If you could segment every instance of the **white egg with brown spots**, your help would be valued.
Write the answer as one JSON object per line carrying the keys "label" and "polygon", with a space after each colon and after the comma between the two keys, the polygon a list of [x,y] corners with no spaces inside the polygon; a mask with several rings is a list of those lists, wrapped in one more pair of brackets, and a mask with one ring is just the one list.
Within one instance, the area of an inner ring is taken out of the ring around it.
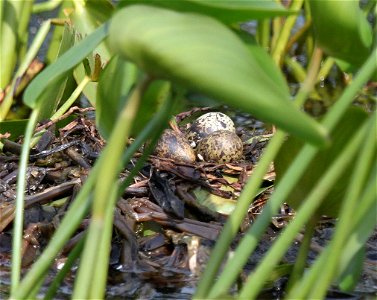
{"label": "white egg with brown spots", "polygon": [[201,140],[198,145],[197,150],[197,156],[205,161],[210,162],[224,163],[237,161],[241,159],[243,155],[243,144],[241,139],[234,132],[225,130],[220,130],[210,134]]}
{"label": "white egg with brown spots", "polygon": [[189,141],[192,147],[196,147],[201,140],[206,137],[210,134],[217,131],[222,130],[226,130],[231,132],[235,132],[235,126],[232,120],[226,115],[220,112],[211,112],[203,115],[196,119],[191,126],[187,132],[186,136]]}
{"label": "white egg with brown spots", "polygon": [[183,134],[180,134],[170,129],[166,129],[163,133],[157,144],[154,152],[157,156],[174,160],[179,162],[194,163],[196,159],[195,152],[191,147],[188,141]]}

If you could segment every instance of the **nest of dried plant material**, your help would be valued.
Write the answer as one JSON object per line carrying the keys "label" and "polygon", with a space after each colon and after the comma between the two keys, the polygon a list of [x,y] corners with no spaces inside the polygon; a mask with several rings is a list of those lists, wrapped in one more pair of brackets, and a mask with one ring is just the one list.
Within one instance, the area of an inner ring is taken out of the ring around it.
{"label": "nest of dried plant material", "polygon": [[[234,206],[248,178],[253,171],[256,157],[261,154],[265,141],[258,142],[246,144],[243,161],[220,164],[204,162],[184,163],[151,155],[131,185],[126,188],[118,202],[114,214],[114,230],[112,247],[110,281],[114,283],[121,281],[131,273],[137,271],[138,281],[132,280],[133,289],[145,290],[145,282],[162,287],[195,285],[196,275],[201,273],[209,254],[210,250],[217,238],[228,215]],[[105,144],[97,130],[93,120],[80,116],[55,133],[54,123],[42,124],[38,130],[46,130],[39,142],[31,151],[29,166],[27,170],[27,181],[25,205],[25,227],[23,243],[23,266],[26,267],[32,263],[49,240],[84,182]],[[21,138],[13,142],[4,139],[4,149],[0,156],[0,240],[5,242],[2,253],[2,263],[10,259],[10,231],[14,215],[19,154],[22,142]],[[241,229],[246,229],[263,207],[274,179],[273,167],[265,177],[266,191],[259,196],[258,209],[251,207]],[[57,259],[54,267],[58,268],[60,263],[83,237],[89,223],[89,214]],[[123,180],[141,155],[140,151],[134,157],[129,165],[120,175],[119,180]],[[165,276],[160,276],[163,269]]]}

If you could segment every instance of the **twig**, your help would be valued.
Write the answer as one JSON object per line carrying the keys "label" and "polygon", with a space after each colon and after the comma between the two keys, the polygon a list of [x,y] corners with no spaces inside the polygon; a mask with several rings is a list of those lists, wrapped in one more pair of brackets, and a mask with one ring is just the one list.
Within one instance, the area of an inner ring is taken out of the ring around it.
{"label": "twig", "polygon": [[36,128],[36,132],[38,132],[47,128],[66,118],[72,114],[77,111],[80,113],[84,113],[89,111],[93,111],[96,109],[92,107],[84,108],[82,108],[75,106],[71,108],[66,112],[66,113],[57,118],[53,120],[51,120],[44,124],[39,126]]}

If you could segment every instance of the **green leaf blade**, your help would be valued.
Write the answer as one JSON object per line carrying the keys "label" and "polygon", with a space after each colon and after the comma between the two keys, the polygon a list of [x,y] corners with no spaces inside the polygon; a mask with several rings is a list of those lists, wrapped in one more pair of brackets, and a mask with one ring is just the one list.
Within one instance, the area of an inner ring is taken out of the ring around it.
{"label": "green leaf blade", "polygon": [[117,118],[119,113],[127,101],[127,96],[131,88],[135,81],[130,78],[135,71],[135,66],[130,63],[123,60],[118,56],[114,56],[109,62],[103,71],[100,76],[97,90],[96,113],[96,122],[103,137],[109,138],[113,128],[114,122]]}
{"label": "green leaf blade", "polygon": [[[76,42],[78,44],[81,38],[91,34],[99,26],[108,21],[112,14],[114,9],[112,3],[108,0],[102,0],[90,1],[86,0],[81,2],[77,0],[73,2],[75,9],[70,16],[70,19],[75,29],[79,35]],[[92,57],[89,57],[89,61],[94,63],[94,56],[98,54],[102,62],[106,62],[110,60],[111,54],[105,41],[99,44],[93,51]],[[93,106],[96,106],[96,101],[97,81],[92,81],[85,87],[83,92]],[[78,83],[82,81],[86,75],[85,69],[82,63],[74,69],[74,77]],[[93,64],[89,64],[92,72],[94,68]]]}
{"label": "green leaf blade", "polygon": [[[303,201],[307,196],[315,185],[323,176],[326,172],[328,168],[335,160],[339,155],[349,140],[351,136],[355,134],[361,125],[367,119],[367,114],[359,108],[350,108],[341,120],[337,126],[332,132],[332,142],[331,146],[319,152],[315,157],[298,183],[287,198],[289,203],[294,209],[298,209]],[[344,198],[345,191],[349,184],[350,178],[354,168],[354,163],[352,163],[340,178],[322,202],[319,213],[328,216],[337,217]],[[300,150],[304,146],[302,142],[291,136],[282,147],[275,161],[275,168],[277,176],[277,182],[281,181],[285,173]]]}
{"label": "green leaf blade", "polygon": [[219,0],[215,1],[201,0],[184,0],[180,1],[162,0],[156,0],[152,1],[146,0],[125,0],[120,2],[119,6],[122,7],[137,4],[141,4],[152,5],[158,7],[166,8],[182,12],[193,12],[207,15],[217,19],[222,22],[228,25],[239,22],[245,22],[254,19],[261,19],[279,16],[286,16],[296,12],[287,9],[275,1],[270,0],[258,1],[237,1]]}
{"label": "green leaf blade", "polygon": [[[196,90],[222,101],[227,104],[244,110],[265,121],[273,123],[285,130],[317,145],[322,145],[326,143],[325,130],[313,120],[295,108],[286,89],[273,80],[274,76],[270,75],[271,67],[266,72],[260,58],[256,59],[251,55],[249,50],[236,35],[214,19],[196,14],[183,14],[163,9],[139,5],[124,8],[114,16],[110,28],[109,42],[114,51],[132,61],[151,75],[155,77],[171,80],[186,87]],[[280,73],[279,69],[275,66],[275,72]]]}
{"label": "green leaf blade", "polygon": [[52,84],[57,80],[58,80],[68,71],[72,69],[77,65],[107,36],[107,25],[105,24],[100,27],[92,34],[83,39],[77,46],[70,49],[61,56],[55,63],[50,65],[34,79],[25,91],[24,98],[24,103],[30,107],[35,108],[40,105],[43,94],[47,87]]}
{"label": "green leaf blade", "polygon": [[371,51],[373,37],[372,30],[359,6],[359,1],[354,0],[346,1],[321,1],[311,0],[309,2],[312,15],[315,36],[320,47],[329,55],[357,66],[360,66],[367,58]]}

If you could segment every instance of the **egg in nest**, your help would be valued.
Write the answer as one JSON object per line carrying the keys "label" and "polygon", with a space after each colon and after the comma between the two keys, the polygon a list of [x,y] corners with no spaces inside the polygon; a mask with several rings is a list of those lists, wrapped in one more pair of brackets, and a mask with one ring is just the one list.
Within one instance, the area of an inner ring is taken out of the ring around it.
{"label": "egg in nest", "polygon": [[201,159],[205,161],[211,161],[220,163],[224,163],[228,162],[237,161],[241,159],[243,155],[243,141],[239,138],[235,132],[224,130],[219,130],[208,135],[199,142],[197,149],[197,156]]}
{"label": "egg in nest", "polygon": [[157,144],[154,152],[156,155],[164,158],[168,158],[180,162],[194,163],[196,159],[195,152],[191,147],[188,141],[183,134],[180,134],[170,129],[164,131]]}
{"label": "egg in nest", "polygon": [[226,130],[231,132],[235,132],[235,126],[232,120],[226,115],[220,112],[211,112],[203,115],[196,119],[190,127],[187,132],[186,136],[189,141],[191,146],[195,148],[202,139],[206,137],[210,134],[217,131],[222,130]]}

